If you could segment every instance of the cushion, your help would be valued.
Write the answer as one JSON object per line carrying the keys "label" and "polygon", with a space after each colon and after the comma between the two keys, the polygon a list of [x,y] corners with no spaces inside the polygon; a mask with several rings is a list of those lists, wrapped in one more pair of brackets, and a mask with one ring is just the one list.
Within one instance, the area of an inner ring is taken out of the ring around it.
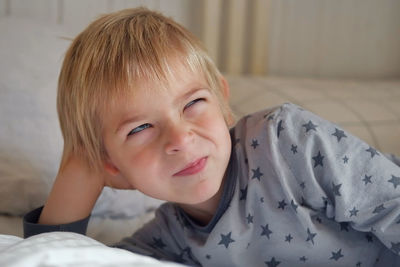
{"label": "cushion", "polygon": [[[60,26],[46,24],[26,19],[2,17],[0,21],[0,30],[1,34],[0,43],[0,213],[14,215],[22,215],[34,208],[44,204],[58,170],[62,152],[63,142],[59,126],[56,109],[57,80],[64,54],[71,41],[66,36],[64,29]],[[147,197],[136,191],[125,191],[106,188],[96,204],[92,215],[99,216],[125,216],[132,217],[153,209],[159,205],[160,201]]]}

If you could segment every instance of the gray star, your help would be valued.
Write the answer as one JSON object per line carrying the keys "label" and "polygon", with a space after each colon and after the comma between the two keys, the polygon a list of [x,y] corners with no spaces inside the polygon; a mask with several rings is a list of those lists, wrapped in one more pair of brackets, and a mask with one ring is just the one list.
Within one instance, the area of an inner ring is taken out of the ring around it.
{"label": "gray star", "polygon": [[314,233],[311,233],[310,229],[308,227],[307,230],[307,234],[308,236],[306,241],[311,241],[314,246],[314,237],[318,234]]}
{"label": "gray star", "polygon": [[396,243],[391,242],[392,248],[391,246],[391,250],[395,252],[397,254],[399,254],[400,252],[400,242]]}
{"label": "gray star", "polygon": [[280,120],[278,124],[277,135],[278,139],[280,135],[280,133],[281,131],[285,129],[285,128],[282,127],[282,120]]}
{"label": "gray star", "polygon": [[341,196],[340,191],[339,191],[341,186],[343,185],[341,184],[335,185],[332,181],[332,189],[333,193],[337,196]]}
{"label": "gray star", "polygon": [[303,262],[306,262],[307,260],[308,259],[304,256],[302,256],[299,260]]}
{"label": "gray star", "polygon": [[346,164],[347,164],[349,159],[346,155],[343,159],[345,165]]}
{"label": "gray star", "polygon": [[395,189],[396,189],[399,184],[400,186],[400,177],[399,177],[392,175],[391,174],[392,178],[389,180],[387,181],[391,183],[392,183]]}
{"label": "gray star", "polygon": [[269,267],[275,267],[279,265],[280,263],[278,260],[277,262],[273,256],[272,258],[269,262],[265,262],[265,264]]}
{"label": "gray star", "polygon": [[246,200],[247,196],[247,194],[248,186],[246,185],[247,186],[243,189],[240,189],[240,199],[238,200]]}
{"label": "gray star", "polygon": [[291,148],[291,150],[293,153],[294,154],[298,153],[297,152],[297,145],[293,145],[292,143]]}
{"label": "gray star", "polygon": [[378,151],[377,153],[377,150],[373,149],[375,148],[369,147],[370,148],[366,149],[366,151],[371,153],[371,158],[372,158],[376,155],[380,156],[378,155],[380,155]]}
{"label": "gray star", "polygon": [[360,267],[362,263],[359,261],[358,263],[357,261],[356,267]]}
{"label": "gray star", "polygon": [[355,216],[357,216],[357,213],[360,211],[358,210],[354,207],[353,209],[349,211],[350,213],[350,217]]}
{"label": "gray star", "polygon": [[365,186],[366,185],[369,183],[373,184],[372,183],[371,179],[372,177],[373,176],[369,176],[365,175],[364,179],[361,180],[365,182]]}
{"label": "gray star", "polygon": [[270,234],[274,233],[273,232],[269,230],[269,225],[267,224],[266,223],[265,227],[261,225],[262,231],[261,236],[265,235],[265,237],[266,235],[269,240],[270,238]]}
{"label": "gray star", "polygon": [[264,203],[264,197],[261,197],[260,200],[261,203]]}
{"label": "gray star", "polygon": [[314,164],[314,168],[320,165],[323,166],[323,162],[324,156],[321,155],[320,151],[319,151],[317,156],[311,158],[315,161]]}
{"label": "gray star", "polygon": [[226,235],[220,234],[221,236],[221,241],[217,244],[219,245],[223,245],[227,248],[229,247],[230,243],[232,243],[236,241],[231,238],[231,236],[232,232],[230,232]]}
{"label": "gray star", "polygon": [[383,204],[382,204],[378,206],[374,209],[373,213],[375,214],[376,212],[376,214],[381,212],[386,209]]}
{"label": "gray star", "polygon": [[340,130],[336,128],[335,129],[335,133],[332,134],[332,135],[337,137],[337,141],[340,142],[341,138],[345,137],[343,138],[346,138],[347,137],[344,132],[345,131]]}
{"label": "gray star", "polygon": [[247,222],[248,224],[253,223],[253,216],[249,213],[247,217],[246,216]]}
{"label": "gray star", "polygon": [[336,261],[337,261],[342,257],[344,256],[341,254],[341,249],[340,249],[336,252],[332,252],[331,251],[332,255],[330,259],[332,259]]}
{"label": "gray star", "polygon": [[297,213],[298,204],[297,206],[294,201],[295,200],[291,200],[291,205],[292,207],[295,211]]}
{"label": "gray star", "polygon": [[206,257],[207,259],[211,259],[211,255],[207,254]]}
{"label": "gray star", "polygon": [[166,246],[163,242],[161,238],[157,238],[153,237],[154,244],[153,242],[153,244],[154,246],[162,249]]}
{"label": "gray star", "polygon": [[253,175],[252,179],[256,178],[257,179],[260,181],[261,176],[263,176],[263,173],[260,172],[260,168],[259,167],[256,169],[252,169],[253,173]]}
{"label": "gray star", "polygon": [[289,235],[285,236],[285,241],[290,243],[293,238],[290,233]]}
{"label": "gray star", "polygon": [[306,132],[310,132],[308,131],[312,130],[316,131],[316,127],[318,127],[318,125],[313,124],[311,121],[311,120],[306,124],[301,125],[306,128]]}
{"label": "gray star", "polygon": [[279,201],[278,204],[278,209],[280,209],[284,210],[285,206],[287,205],[285,201],[286,200],[281,200],[283,201]]}
{"label": "gray star", "polygon": [[255,150],[258,145],[259,145],[258,140],[254,139],[253,138],[251,146],[252,146]]}

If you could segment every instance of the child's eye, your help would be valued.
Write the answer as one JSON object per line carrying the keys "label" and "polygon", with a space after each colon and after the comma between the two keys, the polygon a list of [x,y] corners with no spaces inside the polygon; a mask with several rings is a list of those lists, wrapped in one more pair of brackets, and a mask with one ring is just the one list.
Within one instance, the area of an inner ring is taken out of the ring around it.
{"label": "child's eye", "polygon": [[203,98],[199,98],[197,99],[196,99],[192,101],[189,102],[184,108],[184,110],[199,102],[204,101],[206,100]]}
{"label": "child's eye", "polygon": [[143,124],[131,130],[128,134],[128,136],[138,133],[152,126],[150,125],[152,124],[146,123],[144,124]]}

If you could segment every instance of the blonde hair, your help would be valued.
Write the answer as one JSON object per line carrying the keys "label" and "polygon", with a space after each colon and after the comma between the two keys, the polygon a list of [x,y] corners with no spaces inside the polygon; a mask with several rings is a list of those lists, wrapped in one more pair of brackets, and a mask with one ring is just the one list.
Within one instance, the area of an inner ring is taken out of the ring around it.
{"label": "blonde hair", "polygon": [[144,8],[122,10],[117,12],[104,15],[93,22],[75,38],[66,53],[59,78],[58,87],[57,107],[61,129],[64,140],[64,151],[61,163],[62,169],[71,154],[79,153],[90,166],[99,170],[107,155],[104,147],[102,133],[102,114],[118,97],[131,91],[140,81],[148,79],[152,81],[166,82],[172,66],[170,61],[177,58],[184,64],[192,70],[203,74],[212,91],[218,98],[226,121],[231,113],[229,106],[223,98],[221,75],[216,67],[196,37],[183,27],[171,19],[160,14]]}

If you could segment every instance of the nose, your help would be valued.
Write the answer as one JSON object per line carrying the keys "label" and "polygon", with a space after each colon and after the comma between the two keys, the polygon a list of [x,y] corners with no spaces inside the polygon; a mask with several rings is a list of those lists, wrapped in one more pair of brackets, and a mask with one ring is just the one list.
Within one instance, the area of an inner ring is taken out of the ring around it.
{"label": "nose", "polygon": [[170,123],[165,131],[166,135],[165,151],[168,155],[172,155],[186,150],[191,143],[192,143],[194,139],[194,135],[189,126],[185,123],[180,121],[181,122]]}

